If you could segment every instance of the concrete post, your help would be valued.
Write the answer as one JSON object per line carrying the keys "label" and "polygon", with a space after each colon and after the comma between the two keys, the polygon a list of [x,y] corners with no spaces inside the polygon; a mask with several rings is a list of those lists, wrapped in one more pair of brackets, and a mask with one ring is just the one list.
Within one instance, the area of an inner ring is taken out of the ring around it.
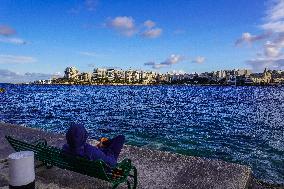
{"label": "concrete post", "polygon": [[12,189],[34,189],[35,187],[35,178],[34,157],[34,153],[31,151],[21,151],[19,152],[13,153],[8,156],[9,170],[9,188]]}

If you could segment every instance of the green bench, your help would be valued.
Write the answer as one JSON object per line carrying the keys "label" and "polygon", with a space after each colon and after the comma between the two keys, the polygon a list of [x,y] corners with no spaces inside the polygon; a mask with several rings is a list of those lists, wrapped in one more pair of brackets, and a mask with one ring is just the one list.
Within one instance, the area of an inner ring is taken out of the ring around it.
{"label": "green bench", "polygon": [[[137,186],[137,172],[136,168],[132,164],[130,159],[125,159],[118,163],[115,168],[111,168],[105,163],[101,160],[91,161],[85,158],[77,156],[72,156],[65,154],[61,149],[52,146],[48,146],[45,139],[41,139],[31,143],[26,142],[15,139],[10,136],[5,136],[5,137],[13,148],[17,151],[34,151],[35,159],[41,161],[47,168],[51,168],[53,166],[72,171],[100,179],[107,181],[111,183],[113,189],[117,188],[119,184],[127,182],[128,189],[135,189]],[[115,174],[118,170],[119,174]],[[129,179],[132,181],[130,183]]]}

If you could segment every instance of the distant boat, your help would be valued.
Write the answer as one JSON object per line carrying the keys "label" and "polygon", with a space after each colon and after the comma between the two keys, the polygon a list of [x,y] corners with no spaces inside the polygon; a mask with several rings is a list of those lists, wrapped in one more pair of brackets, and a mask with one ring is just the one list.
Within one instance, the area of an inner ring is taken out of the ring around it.
{"label": "distant boat", "polygon": [[0,93],[4,93],[6,90],[4,88],[0,88]]}

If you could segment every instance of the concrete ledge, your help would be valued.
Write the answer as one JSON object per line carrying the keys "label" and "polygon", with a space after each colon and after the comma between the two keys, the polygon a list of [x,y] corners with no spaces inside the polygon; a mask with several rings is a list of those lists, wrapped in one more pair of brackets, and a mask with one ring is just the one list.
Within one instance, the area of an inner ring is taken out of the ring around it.
{"label": "concrete ledge", "polygon": [[[129,158],[133,161],[138,171],[138,188],[145,188],[149,189],[154,188],[189,188],[206,189],[210,188],[227,189],[240,189],[247,188],[250,182],[251,171],[249,167],[242,165],[196,157],[182,155],[143,148],[125,145],[121,154],[120,159]],[[92,178],[76,173],[57,168],[53,168],[49,170],[37,170],[37,183],[48,185],[52,185],[61,188],[110,188],[111,186],[104,181]],[[0,159],[6,158],[13,150],[4,138],[5,135],[11,135],[26,140],[32,140],[40,138],[46,138],[49,145],[52,145],[60,147],[65,143],[65,137],[61,135],[49,133],[34,129],[8,124],[0,123]],[[0,170],[0,187],[7,184],[7,168],[6,171]],[[125,185],[118,188],[127,188]]]}

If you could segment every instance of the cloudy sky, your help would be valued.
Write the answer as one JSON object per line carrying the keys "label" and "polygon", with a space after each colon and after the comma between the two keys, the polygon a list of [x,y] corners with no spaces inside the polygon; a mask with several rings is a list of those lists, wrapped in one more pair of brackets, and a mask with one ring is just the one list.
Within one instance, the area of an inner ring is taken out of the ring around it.
{"label": "cloudy sky", "polygon": [[63,73],[64,69],[68,66],[74,66],[81,71],[91,71],[95,67],[113,67],[125,69],[131,68],[135,69],[154,70],[159,72],[180,71],[191,73],[225,69],[246,68],[252,69],[256,72],[260,72],[266,67],[273,69],[284,69],[284,0],[200,0],[196,1],[180,0],[150,0],[146,1],[136,0],[72,0],[61,1],[51,0],[47,1],[29,0],[0,0],[0,82],[8,82],[27,81],[40,78],[46,78]]}

